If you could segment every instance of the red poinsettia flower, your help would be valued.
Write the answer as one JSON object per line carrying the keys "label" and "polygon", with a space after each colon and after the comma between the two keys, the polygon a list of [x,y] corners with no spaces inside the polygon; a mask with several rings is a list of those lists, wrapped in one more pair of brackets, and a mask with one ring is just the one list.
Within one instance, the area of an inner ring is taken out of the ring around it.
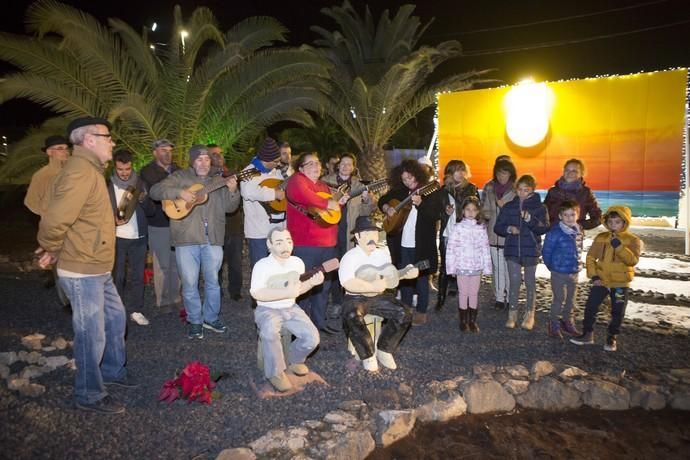
{"label": "red poinsettia flower", "polygon": [[159,395],[159,400],[164,401],[171,402],[181,397],[187,399],[189,402],[196,401],[210,405],[212,398],[212,391],[216,385],[211,379],[209,367],[197,361],[188,364],[176,378],[165,382],[163,387]]}

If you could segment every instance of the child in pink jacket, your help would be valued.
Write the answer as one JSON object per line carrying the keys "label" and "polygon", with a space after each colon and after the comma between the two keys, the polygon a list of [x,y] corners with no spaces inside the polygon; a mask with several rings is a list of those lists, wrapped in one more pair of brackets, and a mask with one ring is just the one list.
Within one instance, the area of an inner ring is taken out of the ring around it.
{"label": "child in pink jacket", "polygon": [[492,267],[488,237],[484,220],[481,215],[479,200],[473,196],[465,199],[461,206],[461,220],[453,228],[448,240],[446,254],[446,273],[457,277],[459,306],[459,326],[461,331],[479,332],[476,322],[478,302],[478,295],[482,273],[489,276],[492,272]]}

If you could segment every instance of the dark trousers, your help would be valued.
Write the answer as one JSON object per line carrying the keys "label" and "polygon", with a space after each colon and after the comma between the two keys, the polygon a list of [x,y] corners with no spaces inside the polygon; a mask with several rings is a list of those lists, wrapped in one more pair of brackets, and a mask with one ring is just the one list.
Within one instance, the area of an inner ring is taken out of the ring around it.
{"label": "dark trousers", "polygon": [[[144,301],[144,277],[145,261],[147,246],[147,238],[143,237],[135,239],[116,238],[116,254],[113,272],[113,279],[118,293],[122,300],[124,305],[134,310],[142,309]],[[128,296],[124,294],[126,287]],[[128,264],[129,270],[126,269]]]}
{"label": "dark trousers", "polygon": [[[410,306],[412,305],[413,295],[416,293],[418,295],[416,309],[420,313],[426,313],[429,299],[429,290],[428,271],[420,271],[418,278],[410,280],[401,280],[399,285],[401,292],[401,299],[404,304]],[[415,248],[409,248],[401,247],[400,254],[400,263],[397,268],[401,269],[410,264],[414,264],[418,262],[415,257]]]}
{"label": "dark trousers", "polygon": [[[243,283],[242,264],[242,254],[244,239],[242,236],[229,236],[226,240],[223,249],[223,265],[222,271],[227,263],[228,283],[228,292],[230,296],[240,294]],[[222,276],[219,276],[219,280],[222,280]]]}
{"label": "dark trousers", "polygon": [[[318,329],[325,329],[327,325],[326,310],[329,292],[334,273],[324,273],[324,283],[314,287],[299,299],[298,304],[307,314]],[[293,249],[293,255],[300,258],[304,262],[306,271],[319,266],[324,262],[336,256],[336,251],[335,247],[298,246]]]}
{"label": "dark trousers", "polygon": [[[331,290],[331,299],[333,304],[342,304],[344,296],[344,291],[341,285],[337,276],[335,276],[332,281]],[[347,237],[343,235],[339,229],[339,233],[338,240],[336,246],[336,258],[341,259],[347,251]]]}
{"label": "dark trousers", "polygon": [[374,355],[374,342],[365,324],[364,315],[369,314],[380,316],[385,320],[377,345],[378,349],[392,354],[396,351],[401,341],[411,324],[412,318],[412,309],[405,306],[392,295],[386,293],[373,297],[369,297],[358,295],[345,295],[343,306],[343,323],[346,334],[351,341],[360,359],[366,359]]}
{"label": "dark trousers", "polygon": [[621,326],[628,300],[628,288],[624,287],[614,288],[608,288],[604,286],[592,286],[585,306],[585,313],[583,323],[583,332],[593,332],[594,326],[599,308],[606,296],[609,295],[611,300],[611,320],[608,326],[608,335],[619,335]]}

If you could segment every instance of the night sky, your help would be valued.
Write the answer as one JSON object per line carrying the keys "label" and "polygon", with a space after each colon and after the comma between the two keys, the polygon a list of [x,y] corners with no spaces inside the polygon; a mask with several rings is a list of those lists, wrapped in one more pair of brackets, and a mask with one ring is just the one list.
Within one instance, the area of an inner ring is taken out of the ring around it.
{"label": "night sky", "polygon": [[[492,77],[512,84],[529,75],[538,81],[585,77],[606,74],[620,74],[690,65],[690,0],[595,0],[531,1],[485,0],[479,1],[419,0],[415,12],[424,21],[435,18],[422,41],[431,44],[451,39],[459,40],[468,56],[448,62],[438,69],[439,75],[474,69],[496,68]],[[180,4],[186,16],[197,6],[207,6],[213,11],[224,30],[247,16],[264,15],[276,17],[289,29],[290,44],[311,43],[315,36],[308,28],[315,23],[333,31],[335,23],[319,12],[322,7],[341,4],[340,0],[269,1],[265,0],[203,1],[146,1],[116,0],[111,2],[77,1],[64,2],[86,11],[102,20],[111,17],[119,17],[139,29],[156,21],[160,27],[153,37],[164,42],[169,34],[173,5]],[[46,114],[35,105],[24,102],[9,102],[0,106],[0,131],[18,135],[28,124],[40,122]],[[0,21],[0,31],[23,33],[24,10],[32,1],[12,0],[4,8]],[[363,5],[368,3],[376,19],[386,7],[393,12],[405,1],[375,0],[364,1],[350,0],[358,11],[363,11]],[[0,62],[0,73],[10,72],[12,68]],[[505,48],[528,48],[512,52],[499,52]],[[540,46],[555,43],[561,46]]]}

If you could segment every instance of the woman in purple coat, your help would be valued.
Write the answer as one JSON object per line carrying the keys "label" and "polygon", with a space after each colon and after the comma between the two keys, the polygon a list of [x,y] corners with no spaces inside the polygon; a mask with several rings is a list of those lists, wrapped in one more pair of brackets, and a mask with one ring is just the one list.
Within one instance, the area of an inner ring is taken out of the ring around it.
{"label": "woman in purple coat", "polygon": [[560,207],[563,202],[571,200],[577,202],[580,208],[578,223],[584,230],[592,229],[600,225],[602,212],[592,191],[585,183],[583,177],[585,173],[585,167],[581,160],[573,158],[565,162],[563,175],[549,190],[544,202],[548,210],[549,216],[549,220],[552,225],[559,222],[558,216]]}

